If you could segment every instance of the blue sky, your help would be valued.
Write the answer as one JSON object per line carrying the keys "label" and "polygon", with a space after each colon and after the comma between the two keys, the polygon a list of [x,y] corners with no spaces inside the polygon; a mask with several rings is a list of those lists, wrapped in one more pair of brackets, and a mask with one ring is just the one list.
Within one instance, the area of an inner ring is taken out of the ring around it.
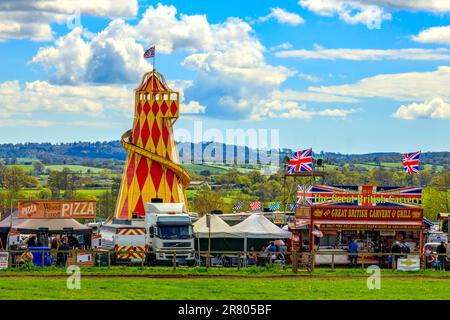
{"label": "blue sky", "polygon": [[131,127],[133,112],[133,91],[143,73],[151,69],[151,61],[143,58],[143,52],[151,44],[156,44],[158,70],[163,73],[173,89],[183,92],[182,114],[175,126],[177,136],[194,135],[194,129],[200,122],[204,131],[225,133],[230,129],[257,130],[279,130],[279,147],[306,148],[345,153],[429,151],[449,151],[450,145],[450,3],[414,0],[298,0],[204,1],[82,0],[75,2],[56,0],[27,3],[5,0],[0,5],[0,143],[89,141],[118,139],[124,131]]}

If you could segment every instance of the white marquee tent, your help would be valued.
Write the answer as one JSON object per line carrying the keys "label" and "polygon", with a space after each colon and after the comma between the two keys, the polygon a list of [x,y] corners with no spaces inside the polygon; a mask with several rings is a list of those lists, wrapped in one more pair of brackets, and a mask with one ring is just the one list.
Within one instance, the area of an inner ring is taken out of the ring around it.
{"label": "white marquee tent", "polygon": [[282,229],[275,225],[262,214],[255,214],[257,213],[251,215],[246,219],[238,224],[230,228],[238,234],[242,234],[244,238],[244,251],[247,247],[247,239],[286,239],[291,236],[291,232]]}
{"label": "white marquee tent", "polygon": [[246,238],[252,238],[275,239],[286,239],[291,236],[291,232],[282,229],[275,225],[262,214],[258,214],[254,213],[246,219],[235,226],[231,227],[231,230],[239,234],[244,234]]}
{"label": "white marquee tent", "polygon": [[[210,221],[211,225],[211,238],[243,238],[244,236],[243,234],[232,230],[232,228],[224,221],[216,215],[210,215],[211,219]],[[194,233],[197,238],[209,238],[209,229],[207,226],[207,216],[205,215],[193,224]]]}

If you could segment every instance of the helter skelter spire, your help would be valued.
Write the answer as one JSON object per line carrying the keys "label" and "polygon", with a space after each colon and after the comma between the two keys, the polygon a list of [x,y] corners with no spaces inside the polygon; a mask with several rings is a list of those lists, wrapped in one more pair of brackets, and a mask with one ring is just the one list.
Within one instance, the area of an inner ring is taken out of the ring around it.
{"label": "helter skelter spire", "polygon": [[144,75],[139,86],[135,91],[135,115],[132,129],[123,134],[121,142],[127,153],[127,157],[115,212],[115,217],[119,219],[131,219],[134,213],[142,218],[145,214],[145,203],[160,199],[164,202],[183,202],[187,206],[185,191],[190,181],[189,173],[179,164],[179,158],[173,134],[173,125],[179,116],[179,93],[171,90],[166,83],[164,77],[154,69]]}

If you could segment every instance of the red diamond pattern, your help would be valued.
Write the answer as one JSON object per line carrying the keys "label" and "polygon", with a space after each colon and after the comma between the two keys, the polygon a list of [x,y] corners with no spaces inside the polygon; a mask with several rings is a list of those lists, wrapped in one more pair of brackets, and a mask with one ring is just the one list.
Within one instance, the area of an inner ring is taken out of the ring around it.
{"label": "red diamond pattern", "polygon": [[161,164],[157,162],[153,161],[152,162],[150,170],[150,175],[155,187],[156,192],[158,193],[158,191],[162,177],[163,173],[163,170]]}
{"label": "red diamond pattern", "polygon": [[127,196],[123,206],[122,209],[121,214],[120,212],[120,217],[123,218],[127,219],[128,217],[128,196]]}
{"label": "red diamond pattern", "polygon": [[165,116],[168,110],[168,107],[165,101],[163,101],[163,103],[161,105],[160,109],[163,115]]}
{"label": "red diamond pattern", "polygon": [[148,102],[145,102],[143,109],[146,115],[148,115],[148,114],[150,111],[150,106]]}
{"label": "red diamond pattern", "polygon": [[128,189],[129,189],[133,179],[135,170],[135,152],[134,154],[133,152],[132,157],[129,163],[127,171],[127,181]]}
{"label": "red diamond pattern", "polygon": [[150,136],[150,130],[148,125],[148,121],[145,121],[143,127],[142,126],[141,137],[143,145],[144,149],[146,145]]}
{"label": "red diamond pattern", "polygon": [[142,196],[140,196],[135,208],[134,212],[132,213],[136,213],[139,216],[145,216],[145,210],[142,198]]}
{"label": "red diamond pattern", "polygon": [[156,101],[155,101],[152,106],[152,111],[155,116],[156,116],[159,110],[159,107]]}
{"label": "red diamond pattern", "polygon": [[157,121],[154,121],[151,134],[152,136],[152,138],[155,148],[157,148],[158,144],[161,134],[161,132],[158,125]]}
{"label": "red diamond pattern", "polygon": [[145,157],[141,156],[136,173],[137,178],[140,190],[142,190],[148,176],[148,171],[149,173],[147,161]]}
{"label": "red diamond pattern", "polygon": [[133,143],[136,144],[137,144],[140,134],[140,122],[141,121],[137,120],[134,130],[133,135]]}
{"label": "red diamond pattern", "polygon": [[166,169],[166,180],[168,184],[170,190],[172,190],[174,179],[174,174],[172,170],[168,169]]}
{"label": "red diamond pattern", "polygon": [[163,119],[162,126],[162,135],[164,144],[167,149],[169,134],[169,132],[166,125],[166,123]]}
{"label": "red diamond pattern", "polygon": [[142,111],[142,107],[141,103],[138,103],[137,108],[137,116],[139,116]]}
{"label": "red diamond pattern", "polygon": [[177,106],[175,102],[176,101],[173,101],[170,108],[172,115],[173,116],[175,116],[177,112],[178,107]]}

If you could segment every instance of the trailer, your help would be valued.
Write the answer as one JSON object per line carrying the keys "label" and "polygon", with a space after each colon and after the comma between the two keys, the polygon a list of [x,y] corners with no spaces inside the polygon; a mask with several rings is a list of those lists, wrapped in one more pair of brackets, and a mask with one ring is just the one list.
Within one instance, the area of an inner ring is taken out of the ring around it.
{"label": "trailer", "polygon": [[109,251],[114,250],[114,254],[112,258],[112,262],[117,264],[126,263],[142,263],[146,257],[145,253],[147,249],[145,228],[122,224],[104,224],[98,227],[98,233],[92,237],[92,248],[102,250],[107,250]]}

